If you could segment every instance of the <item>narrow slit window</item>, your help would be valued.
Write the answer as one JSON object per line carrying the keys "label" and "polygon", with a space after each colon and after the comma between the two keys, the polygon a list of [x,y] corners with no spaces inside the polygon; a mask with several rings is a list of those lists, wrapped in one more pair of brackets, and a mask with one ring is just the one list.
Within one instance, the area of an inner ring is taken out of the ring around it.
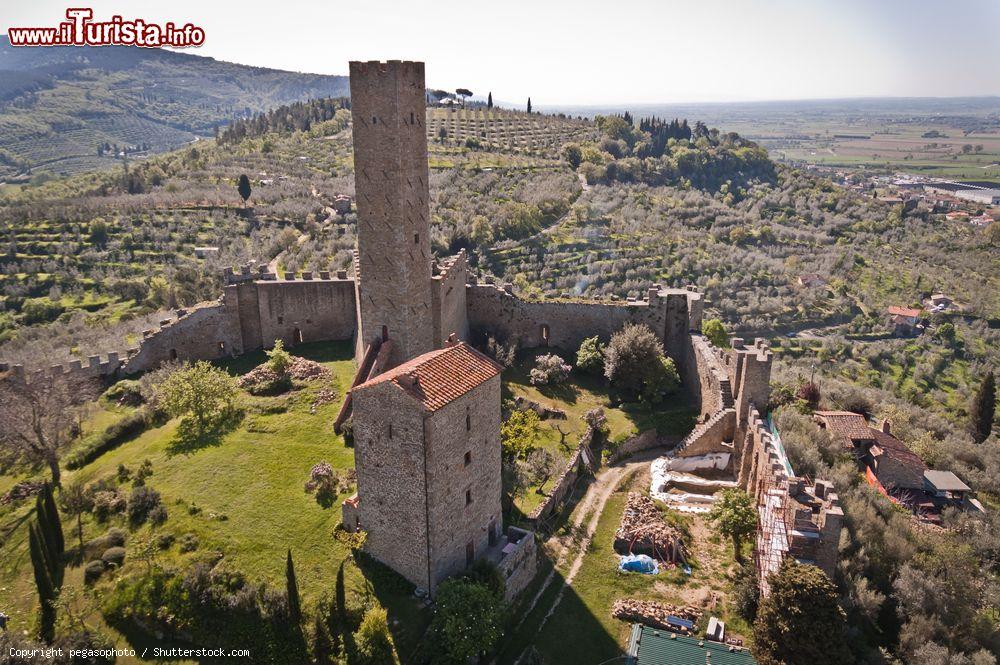
{"label": "narrow slit window", "polygon": [[472,454],[471,456],[471,451],[467,451],[464,456],[464,465],[467,466],[471,464]]}
{"label": "narrow slit window", "polygon": [[470,490],[466,490],[465,497],[465,501],[466,505],[470,505],[472,502],[472,497],[471,488]]}

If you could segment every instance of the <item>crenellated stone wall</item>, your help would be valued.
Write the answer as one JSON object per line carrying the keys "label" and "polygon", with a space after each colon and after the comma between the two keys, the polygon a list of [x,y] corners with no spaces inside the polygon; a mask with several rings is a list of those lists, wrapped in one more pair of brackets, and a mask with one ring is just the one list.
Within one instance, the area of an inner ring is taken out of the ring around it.
{"label": "crenellated stone wall", "polygon": [[467,313],[467,300],[466,285],[469,275],[466,255],[464,249],[457,254],[441,261],[437,266],[432,281],[432,306],[435,344],[442,347],[453,332],[459,339],[469,340],[469,325]]}
{"label": "crenellated stone wall", "polygon": [[[663,342],[665,351],[682,369],[688,362],[688,334],[694,325],[700,325],[700,294],[686,290],[650,287],[645,300],[608,301],[562,300],[525,300],[516,295],[512,285],[469,284],[467,292],[469,326],[477,335],[490,335],[522,347],[555,347],[574,352],[585,338],[597,335],[605,342],[626,323],[647,324]],[[697,311],[697,320],[691,316]]]}

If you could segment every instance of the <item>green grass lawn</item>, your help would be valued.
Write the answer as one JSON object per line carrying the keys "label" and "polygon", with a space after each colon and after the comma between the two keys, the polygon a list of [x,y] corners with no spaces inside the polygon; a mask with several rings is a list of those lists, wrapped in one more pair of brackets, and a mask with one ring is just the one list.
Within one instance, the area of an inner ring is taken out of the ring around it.
{"label": "green grass lawn", "polygon": [[[330,378],[300,386],[284,396],[261,398],[246,396],[247,414],[241,425],[214,444],[183,454],[173,450],[177,420],[147,431],[74,473],[66,473],[64,483],[79,477],[88,482],[114,475],[120,463],[134,469],[146,458],[152,462],[153,474],[146,484],[159,492],[170,517],[154,533],[194,534],[200,543],[196,552],[182,555],[176,545],[156,557],[162,565],[179,564],[211,552],[222,553],[224,565],[243,572],[252,580],[283,588],[286,552],[291,547],[304,606],[309,610],[325,595],[332,595],[338,568],[344,562],[348,601],[356,605],[371,591],[389,608],[391,624],[401,653],[411,653],[429,618],[412,598],[370,587],[345,546],[334,538],[334,529],[341,522],[340,499],[325,507],[303,489],[313,465],[324,460],[341,469],[353,468],[353,453],[331,427],[355,369],[351,343],[306,345],[292,352],[319,361],[331,371]],[[26,547],[26,526],[21,525],[7,542],[0,544],[0,608],[12,615],[12,629],[30,629],[37,604]],[[233,373],[245,372],[263,359],[263,354],[255,354],[221,364]],[[84,539],[96,538],[112,525],[125,527],[121,519],[101,526],[88,515],[84,520]],[[337,390],[338,400],[312,409],[316,393],[327,384]],[[117,414],[102,408],[92,415],[91,424],[113,421]],[[148,537],[152,527],[144,526],[130,534],[129,542]],[[23,505],[14,513],[0,517],[0,525],[31,510]],[[81,569],[67,573],[70,586],[82,582]],[[66,523],[67,548],[76,543],[76,533]],[[91,619],[99,623],[99,616],[90,610]]]}

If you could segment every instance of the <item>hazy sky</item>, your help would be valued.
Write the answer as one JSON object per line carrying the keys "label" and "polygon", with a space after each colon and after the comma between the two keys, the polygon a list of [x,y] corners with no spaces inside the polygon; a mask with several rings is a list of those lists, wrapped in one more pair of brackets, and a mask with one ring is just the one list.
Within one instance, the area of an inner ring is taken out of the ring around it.
{"label": "hazy sky", "polygon": [[[235,62],[309,72],[347,74],[347,60],[409,59],[426,61],[429,87],[469,87],[478,95],[492,89],[495,99],[521,103],[529,94],[535,104],[637,103],[822,98],[860,96],[955,96],[1000,94],[1000,0],[634,0],[628,3],[605,0],[327,0],[252,0],[90,1],[68,5],[92,7],[98,20],[116,14],[158,22],[194,23],[206,29],[206,45],[191,52]],[[3,0],[2,27],[55,25],[64,15],[67,3],[47,0]]]}

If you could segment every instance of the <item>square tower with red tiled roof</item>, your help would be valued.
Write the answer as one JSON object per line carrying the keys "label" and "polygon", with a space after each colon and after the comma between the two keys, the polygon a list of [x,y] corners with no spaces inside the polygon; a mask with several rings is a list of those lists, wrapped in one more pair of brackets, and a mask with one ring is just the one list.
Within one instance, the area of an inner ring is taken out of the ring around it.
{"label": "square tower with red tiled roof", "polygon": [[355,457],[358,480],[358,499],[352,507],[356,512],[357,526],[367,532],[366,550],[431,595],[442,580],[461,571],[475,560],[504,545],[501,509],[501,366],[463,342],[453,342],[442,349],[424,353],[353,388]]}

